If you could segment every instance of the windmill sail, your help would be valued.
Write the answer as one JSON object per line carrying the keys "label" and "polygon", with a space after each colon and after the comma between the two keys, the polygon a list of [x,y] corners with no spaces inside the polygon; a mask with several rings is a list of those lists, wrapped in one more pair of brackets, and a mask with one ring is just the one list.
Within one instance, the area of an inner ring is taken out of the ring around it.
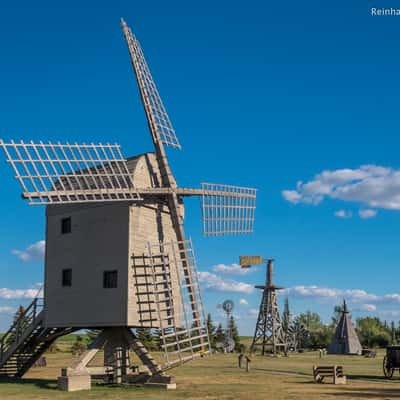
{"label": "windmill sail", "polygon": [[30,204],[40,204],[115,201],[128,200],[132,201],[142,199],[135,189],[126,161],[121,153],[119,144],[78,144],[42,142],[36,143],[31,142],[27,143],[21,141],[17,144],[13,141],[6,143],[0,140],[0,145],[6,154],[7,160],[13,168],[15,176],[20,183],[23,190],[22,196],[29,200]]}
{"label": "windmill sail", "polygon": [[175,148],[182,149],[159,94],[142,51],[140,44],[126,23],[122,19],[122,26],[129,51],[131,58],[132,65],[134,69],[141,97],[152,136],[155,143],[161,141],[162,143]]}
{"label": "windmill sail", "polygon": [[218,184],[202,183],[202,200],[201,204],[203,221],[203,235],[216,235],[235,234],[252,233],[254,226],[254,217],[256,202],[256,189],[234,186]]}

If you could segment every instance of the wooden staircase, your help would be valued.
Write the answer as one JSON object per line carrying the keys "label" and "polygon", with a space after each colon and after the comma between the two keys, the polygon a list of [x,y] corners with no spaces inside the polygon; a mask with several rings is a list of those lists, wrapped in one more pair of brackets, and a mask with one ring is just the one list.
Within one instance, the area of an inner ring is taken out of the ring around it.
{"label": "wooden staircase", "polygon": [[17,378],[22,377],[29,369],[50,346],[57,338],[71,332],[71,328],[46,328],[44,325],[44,313],[42,299],[35,298],[29,306],[18,318],[7,332],[0,340],[0,377]]}

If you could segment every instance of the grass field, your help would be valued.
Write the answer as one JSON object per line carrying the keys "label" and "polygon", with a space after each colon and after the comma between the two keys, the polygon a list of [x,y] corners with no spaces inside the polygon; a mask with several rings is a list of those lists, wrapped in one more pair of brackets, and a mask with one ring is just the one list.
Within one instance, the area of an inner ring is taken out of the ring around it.
{"label": "grass field", "polygon": [[[254,356],[251,365],[251,371],[247,373],[237,368],[237,354],[213,355],[191,362],[172,371],[177,383],[177,389],[173,391],[135,387],[108,387],[97,385],[91,391],[68,393],[56,391],[56,380],[61,368],[69,365],[74,357],[68,352],[46,354],[48,366],[44,368],[34,368],[19,382],[0,382],[0,400],[19,400],[38,399],[42,400],[59,399],[144,399],[148,400],[169,399],[194,399],[251,400],[272,399],[276,400],[287,399],[400,399],[400,376],[397,372],[392,380],[383,379],[382,367],[383,351],[374,359],[348,356],[327,356],[320,360],[317,351],[292,355],[288,358],[282,357],[277,358]],[[343,365],[348,379],[347,385],[313,384],[311,376],[312,364]]]}

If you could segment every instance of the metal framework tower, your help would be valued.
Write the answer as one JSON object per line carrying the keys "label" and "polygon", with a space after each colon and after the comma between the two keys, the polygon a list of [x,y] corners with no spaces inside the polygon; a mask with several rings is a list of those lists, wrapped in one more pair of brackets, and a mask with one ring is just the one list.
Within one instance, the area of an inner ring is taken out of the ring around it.
{"label": "metal framework tower", "polygon": [[264,355],[267,353],[275,354],[279,352],[284,352],[286,355],[287,349],[286,336],[282,324],[277,304],[276,291],[284,288],[273,284],[273,259],[267,259],[266,282],[265,286],[255,286],[255,288],[263,290],[263,293],[253,341],[251,347],[251,352],[255,351],[257,346],[261,346],[261,354]]}

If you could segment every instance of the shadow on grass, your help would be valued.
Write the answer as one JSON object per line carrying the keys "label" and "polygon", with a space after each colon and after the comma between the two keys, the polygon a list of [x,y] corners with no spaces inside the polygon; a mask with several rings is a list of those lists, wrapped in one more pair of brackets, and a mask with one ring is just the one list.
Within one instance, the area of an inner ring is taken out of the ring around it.
{"label": "shadow on grass", "polygon": [[55,390],[57,389],[57,383],[55,380],[45,379],[37,379],[29,378],[25,379],[11,378],[0,378],[0,389],[2,384],[8,384],[29,385],[33,385],[39,387],[39,388]]}
{"label": "shadow on grass", "polygon": [[263,371],[272,373],[278,375],[290,375],[305,376],[309,376],[312,374],[305,372],[297,371],[279,370],[280,369],[264,368],[256,367],[251,369],[251,370],[258,371]]}
{"label": "shadow on grass", "polygon": [[398,389],[378,388],[348,388],[334,393],[330,393],[331,396],[334,396],[346,398],[359,398],[363,399],[374,398],[372,399],[380,398],[385,399],[400,398],[400,392]]}
{"label": "shadow on grass", "polygon": [[390,382],[397,383],[400,381],[398,377],[394,377],[390,379],[382,375],[364,375],[346,374],[348,379],[355,380],[370,380],[382,382]]}

